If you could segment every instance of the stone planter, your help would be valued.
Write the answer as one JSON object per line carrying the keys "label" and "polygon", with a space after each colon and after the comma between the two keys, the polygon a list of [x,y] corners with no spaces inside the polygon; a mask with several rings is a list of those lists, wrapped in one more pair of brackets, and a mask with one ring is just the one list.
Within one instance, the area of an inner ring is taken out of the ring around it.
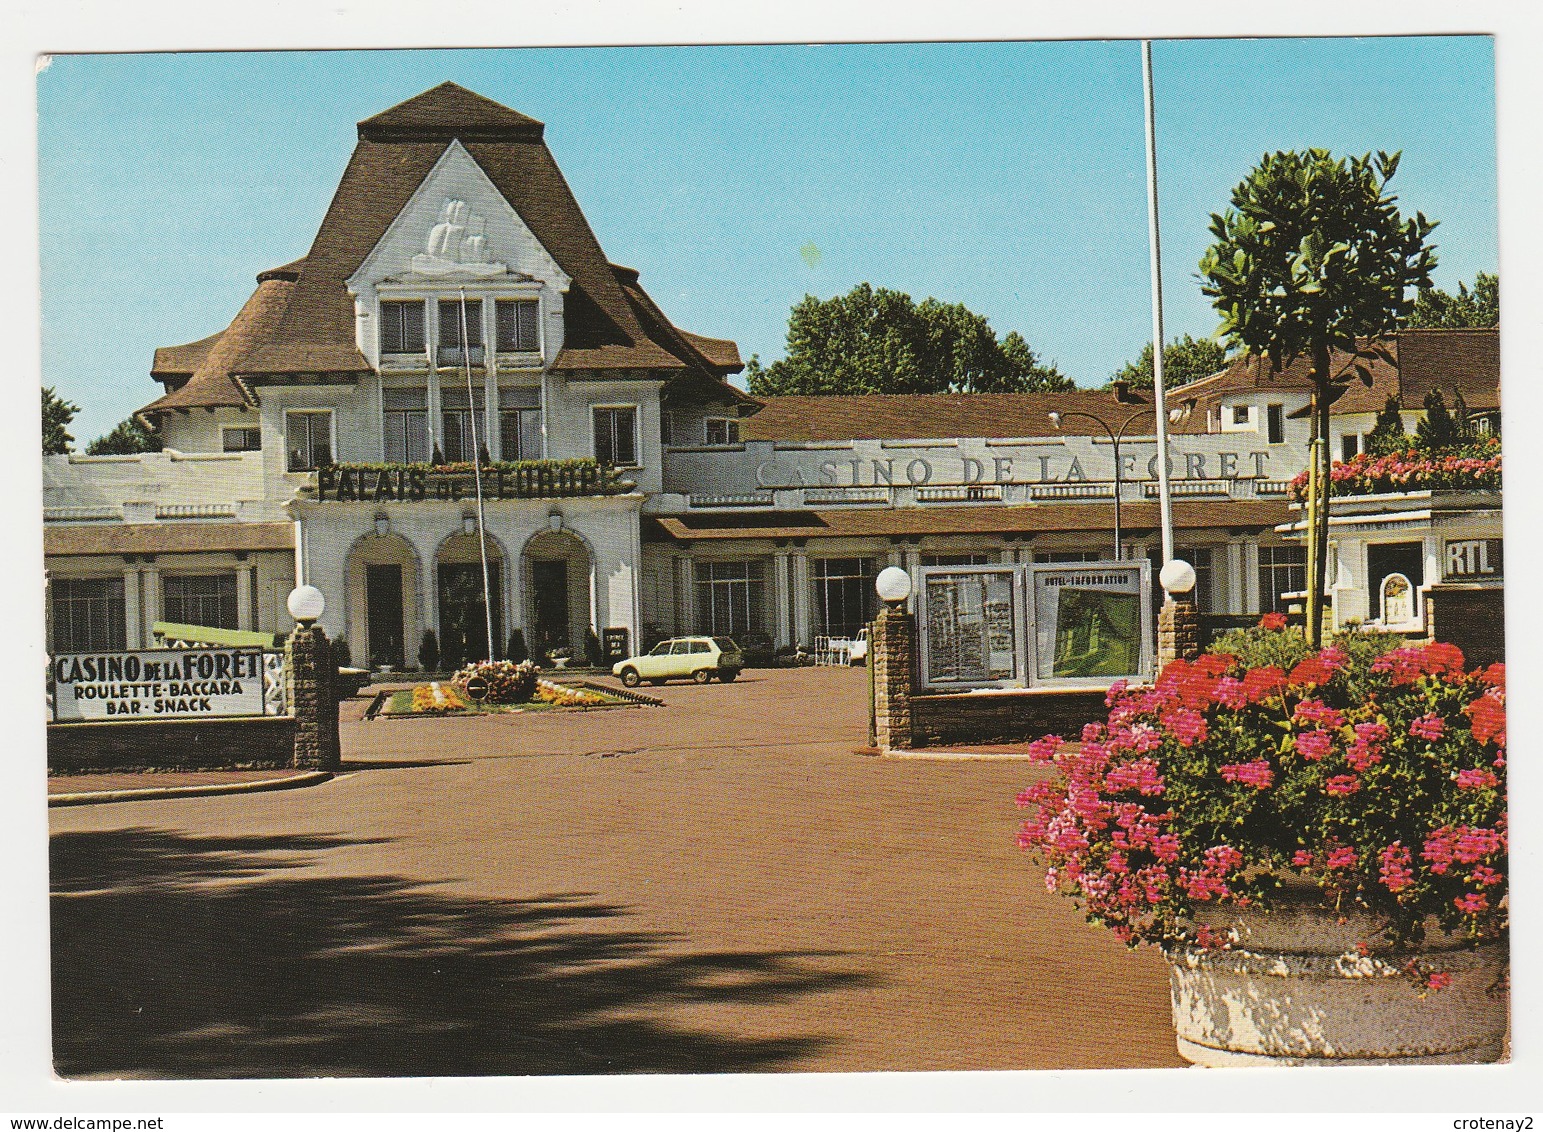
{"label": "stone planter", "polygon": [[[1381,944],[1375,918],[1355,913],[1342,921],[1315,907],[1290,906],[1270,912],[1221,907],[1202,921],[1216,931],[1237,933],[1229,950],[1205,950],[1184,944],[1164,947],[1169,962],[1173,1018],[1180,1055],[1200,1066],[1427,1064],[1486,1063],[1506,1059],[1508,1026],[1507,953],[1503,941],[1471,946],[1434,932],[1416,952],[1393,952]],[[1404,969],[1413,959],[1427,972],[1447,971],[1452,981],[1442,989],[1424,990]],[[1370,944],[1368,956],[1357,951],[1361,942]]]}

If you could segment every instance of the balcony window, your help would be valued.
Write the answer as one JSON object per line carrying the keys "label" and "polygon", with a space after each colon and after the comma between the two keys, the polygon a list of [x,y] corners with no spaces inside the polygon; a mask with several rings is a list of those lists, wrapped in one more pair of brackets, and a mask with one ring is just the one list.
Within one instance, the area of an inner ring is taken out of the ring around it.
{"label": "balcony window", "polygon": [[732,418],[712,417],[705,420],[705,444],[709,446],[724,446],[739,443],[739,420]]}
{"label": "balcony window", "polygon": [[332,412],[328,410],[286,411],[286,432],[287,468],[290,472],[311,471],[334,463],[332,439]]}
{"label": "balcony window", "polygon": [[501,353],[534,353],[539,349],[538,334],[539,304],[538,300],[498,300],[495,305],[496,320],[497,350]]}
{"label": "balcony window", "polygon": [[597,461],[602,464],[620,467],[633,467],[638,465],[638,456],[636,426],[636,406],[621,407],[598,407],[593,410],[594,436],[594,454]]}
{"label": "balcony window", "polygon": [[385,460],[392,463],[425,463],[431,456],[428,434],[426,389],[421,388],[405,389],[385,389],[383,399],[383,431]]}
{"label": "balcony window", "polygon": [[387,300],[380,303],[381,317],[381,351],[383,355],[396,354],[408,354],[423,355],[425,348],[425,303],[421,300]]}
{"label": "balcony window", "polygon": [[443,436],[442,451],[447,463],[471,462],[480,447],[486,445],[484,407],[485,403],[483,390],[477,387],[474,399],[470,399],[464,389],[447,389],[441,393],[441,409]]}
{"label": "balcony window", "polygon": [[227,453],[238,452],[261,451],[261,429],[255,427],[243,428],[226,428],[222,430],[222,450]]}
{"label": "balcony window", "polygon": [[438,301],[438,336],[437,364],[444,366],[462,365],[468,362],[479,366],[483,361],[482,307],[480,299],[465,299],[464,326],[462,316],[462,302],[459,298]]}

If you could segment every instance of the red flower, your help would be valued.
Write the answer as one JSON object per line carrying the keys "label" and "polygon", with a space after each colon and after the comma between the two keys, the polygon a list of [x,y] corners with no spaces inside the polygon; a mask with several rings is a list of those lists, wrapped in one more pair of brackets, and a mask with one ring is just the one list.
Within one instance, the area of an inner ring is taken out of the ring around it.
{"label": "red flower", "polygon": [[1285,679],[1285,672],[1277,666],[1267,666],[1249,670],[1243,680],[1243,692],[1250,703],[1257,703],[1265,699],[1278,695],[1282,692]]}
{"label": "red flower", "polygon": [[1226,782],[1248,785],[1258,790],[1268,789],[1273,784],[1273,772],[1268,760],[1259,759],[1244,763],[1222,765],[1219,769],[1222,777]]}
{"label": "red flower", "polygon": [[1497,746],[1504,747],[1506,743],[1506,715],[1504,707],[1493,695],[1487,694],[1472,702],[1465,710],[1471,717],[1471,726],[1474,739],[1481,744],[1493,741]]}
{"label": "red flower", "polygon": [[1449,986],[1453,980],[1453,976],[1447,972],[1438,971],[1430,974],[1426,981],[1427,987],[1434,990],[1440,990]]}
{"label": "red flower", "polygon": [[1345,796],[1356,793],[1361,787],[1360,780],[1354,775],[1346,774],[1332,777],[1323,785],[1326,793],[1335,796]]}
{"label": "red flower", "polygon": [[1258,622],[1258,627],[1266,630],[1277,631],[1285,629],[1287,622],[1285,615],[1278,612],[1271,612],[1263,615]]}

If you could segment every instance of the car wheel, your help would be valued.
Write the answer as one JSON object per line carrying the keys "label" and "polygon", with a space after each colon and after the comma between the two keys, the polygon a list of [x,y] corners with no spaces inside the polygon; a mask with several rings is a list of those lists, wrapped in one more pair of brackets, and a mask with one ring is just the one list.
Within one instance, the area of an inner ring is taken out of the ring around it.
{"label": "car wheel", "polygon": [[720,681],[724,683],[732,682],[738,676],[738,671],[731,669],[720,671],[719,676]]}
{"label": "car wheel", "polygon": [[641,679],[638,673],[635,669],[629,667],[622,670],[620,677],[622,684],[630,689],[636,687],[641,683]]}
{"label": "car wheel", "polygon": [[695,683],[700,684],[707,684],[712,679],[713,673],[711,669],[699,669],[692,673],[692,678]]}

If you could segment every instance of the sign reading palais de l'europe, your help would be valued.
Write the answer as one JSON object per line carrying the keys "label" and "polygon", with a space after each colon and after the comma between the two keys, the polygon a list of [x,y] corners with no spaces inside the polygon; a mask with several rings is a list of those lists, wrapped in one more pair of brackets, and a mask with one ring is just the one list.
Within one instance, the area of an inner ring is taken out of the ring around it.
{"label": "sign reading palais de l'europe", "polygon": [[51,662],[55,721],[231,717],[264,715],[263,652],[253,649],[162,649],[154,650],[57,656]]}

